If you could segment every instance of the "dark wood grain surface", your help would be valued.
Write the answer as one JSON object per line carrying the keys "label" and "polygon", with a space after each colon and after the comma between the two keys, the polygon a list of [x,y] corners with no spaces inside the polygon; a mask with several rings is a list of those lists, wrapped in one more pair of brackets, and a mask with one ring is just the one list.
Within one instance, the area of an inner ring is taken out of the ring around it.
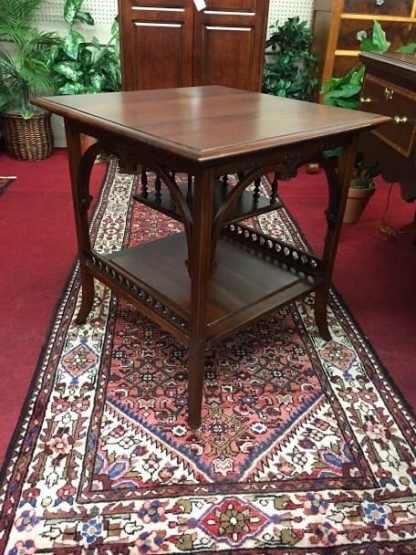
{"label": "dark wood grain surface", "polygon": [[218,86],[210,86],[146,91],[134,91],[89,95],[61,96],[37,99],[34,103],[62,116],[93,125],[100,129],[107,129],[135,140],[165,148],[172,152],[200,161],[243,153],[251,153],[260,149],[277,147],[326,136],[331,136],[360,129],[364,130],[388,121],[386,117],[357,111],[347,111],[343,109]]}

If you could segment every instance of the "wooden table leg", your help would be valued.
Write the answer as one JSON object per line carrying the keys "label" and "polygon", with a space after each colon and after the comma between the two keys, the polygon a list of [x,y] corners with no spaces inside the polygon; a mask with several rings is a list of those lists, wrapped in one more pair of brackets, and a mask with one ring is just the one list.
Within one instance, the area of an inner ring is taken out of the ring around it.
{"label": "wooden table leg", "polygon": [[191,251],[188,256],[190,262],[191,292],[190,340],[188,372],[188,420],[191,427],[195,429],[199,427],[201,422],[201,412],[205,365],[205,354],[207,338],[207,306],[208,286],[210,274],[210,266],[211,244],[213,209],[213,195],[214,177],[212,171],[207,171],[195,176],[194,209],[194,218],[191,245]]}
{"label": "wooden table leg", "polygon": [[81,144],[79,131],[72,125],[70,121],[66,120],[65,125],[69,161],[73,203],[76,227],[82,292],[81,305],[76,320],[77,324],[84,324],[93,304],[94,294],[94,281],[93,277],[86,266],[86,253],[90,252],[91,248],[89,235],[88,214],[88,210],[91,200],[89,193],[89,181],[91,170],[95,159],[95,155],[92,151],[83,162],[81,159]]}
{"label": "wooden table leg", "polygon": [[321,337],[326,340],[330,340],[331,338],[328,327],[327,316],[327,309],[329,298],[329,292],[340,232],[341,230],[348,190],[352,175],[355,162],[357,140],[355,137],[350,145],[343,147],[342,154],[338,163],[338,167],[336,171],[332,171],[329,165],[325,169],[328,182],[329,196],[329,205],[327,213],[327,230],[322,260],[322,275],[325,280],[324,285],[316,291],[314,311],[316,323]]}

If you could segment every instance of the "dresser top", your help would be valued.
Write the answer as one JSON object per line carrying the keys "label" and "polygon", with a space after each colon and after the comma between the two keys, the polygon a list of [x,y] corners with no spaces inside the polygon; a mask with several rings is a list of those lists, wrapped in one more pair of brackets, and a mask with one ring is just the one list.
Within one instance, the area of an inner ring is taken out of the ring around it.
{"label": "dresser top", "polygon": [[416,55],[393,52],[378,54],[363,51],[360,55],[361,60],[365,65],[368,72],[385,78],[393,82],[413,89],[416,85]]}

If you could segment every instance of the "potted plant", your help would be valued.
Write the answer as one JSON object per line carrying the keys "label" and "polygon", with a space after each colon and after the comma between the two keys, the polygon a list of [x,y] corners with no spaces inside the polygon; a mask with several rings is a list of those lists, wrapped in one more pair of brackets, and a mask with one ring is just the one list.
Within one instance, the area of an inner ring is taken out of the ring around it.
{"label": "potted plant", "polygon": [[313,76],[317,67],[317,58],[310,52],[312,40],[311,32],[305,21],[301,22],[299,17],[292,17],[280,26],[276,25],[271,26],[272,33],[266,43],[266,56],[264,68],[262,92],[277,96],[293,98],[301,100],[314,101],[318,80]]}
{"label": "potted plant", "polygon": [[[360,153],[358,152],[348,195],[344,218],[344,223],[354,223],[358,221],[370,198],[375,193],[375,184],[373,178],[379,174],[378,164],[369,165]],[[359,109],[361,93],[364,80],[365,68],[363,64],[359,64],[340,77],[332,77],[323,84],[322,91],[324,104],[351,109]],[[366,37],[361,40],[360,50],[382,54],[389,50],[390,44],[380,24],[374,20],[371,37]],[[415,52],[416,44],[409,44],[397,50],[403,52]],[[339,156],[339,151],[326,151],[325,156]]]}
{"label": "potted plant", "polygon": [[81,24],[94,26],[94,19],[90,13],[82,9],[84,0],[65,0],[63,16],[68,28],[66,36],[60,37],[49,53],[48,62],[56,83],[58,94],[85,94],[119,90],[121,85],[118,21],[115,19],[112,26],[109,40],[105,43],[100,42],[96,37],[87,38],[76,28]]}
{"label": "potted plant", "polygon": [[40,32],[30,24],[30,20],[43,0],[0,0],[0,38],[3,42],[0,48],[0,111],[5,145],[11,156],[24,160],[36,160],[45,158],[52,153],[53,140],[49,114],[32,105],[30,101],[34,97],[54,90],[54,84],[44,55],[54,43],[56,36],[52,33]]}
{"label": "potted plant", "polygon": [[[102,92],[118,91],[121,86],[121,80],[118,21],[116,17],[111,27],[109,39],[104,43],[99,41],[95,36],[88,38],[78,29],[83,25],[94,26],[94,20],[90,12],[83,10],[84,0],[66,0],[64,4],[63,17],[68,29],[65,36],[59,36],[58,40],[48,54],[48,65],[56,83],[56,92],[63,95],[72,94],[92,94]],[[84,151],[92,141],[90,137],[82,136],[82,146]]]}

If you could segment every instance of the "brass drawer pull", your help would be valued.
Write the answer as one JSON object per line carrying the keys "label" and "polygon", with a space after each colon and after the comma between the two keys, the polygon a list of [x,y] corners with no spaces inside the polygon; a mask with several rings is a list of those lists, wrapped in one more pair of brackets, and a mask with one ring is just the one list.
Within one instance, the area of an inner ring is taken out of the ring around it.
{"label": "brass drawer pull", "polygon": [[370,103],[372,102],[372,98],[370,97],[360,97],[360,103]]}
{"label": "brass drawer pull", "polygon": [[390,100],[392,99],[394,95],[394,91],[392,89],[386,88],[384,90],[384,96],[386,100]]}
{"label": "brass drawer pull", "polygon": [[399,125],[400,124],[404,124],[408,122],[408,118],[405,116],[394,116],[393,120],[395,124]]}

